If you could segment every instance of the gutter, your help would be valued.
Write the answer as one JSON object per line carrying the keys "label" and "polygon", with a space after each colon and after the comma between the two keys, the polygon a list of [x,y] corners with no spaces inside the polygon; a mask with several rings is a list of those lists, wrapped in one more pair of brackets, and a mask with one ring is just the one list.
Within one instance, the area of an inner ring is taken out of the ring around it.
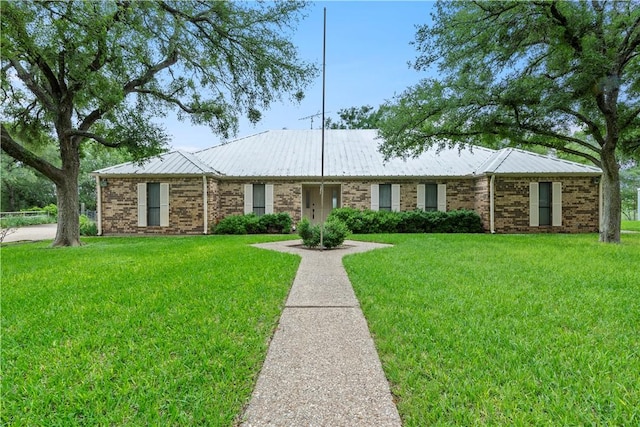
{"label": "gutter", "polygon": [[490,178],[490,230],[491,234],[495,234],[495,203],[494,199],[495,191],[495,174],[492,174]]}
{"label": "gutter", "polygon": [[208,176],[204,175],[202,176],[203,180],[203,206],[204,212],[203,221],[204,225],[203,234],[208,234],[208,192],[207,177]]}
{"label": "gutter", "polygon": [[103,236],[102,229],[102,207],[101,198],[102,200],[101,180],[99,175],[95,175],[96,183],[96,187],[97,203],[96,207],[97,213],[96,211],[96,216],[97,236]]}

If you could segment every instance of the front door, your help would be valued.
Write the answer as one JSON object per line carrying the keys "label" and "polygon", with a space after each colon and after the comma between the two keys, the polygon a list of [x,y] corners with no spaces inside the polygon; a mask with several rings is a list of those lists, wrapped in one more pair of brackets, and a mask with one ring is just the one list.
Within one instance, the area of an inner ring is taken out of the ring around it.
{"label": "front door", "polygon": [[[303,198],[302,205],[302,216],[308,218],[312,224],[316,224],[324,222],[330,213],[332,209],[337,208],[341,206],[341,186],[334,184],[324,184],[324,196],[322,199],[320,194],[321,186],[318,184],[302,185],[302,194]],[[321,202],[324,198],[324,203]]]}

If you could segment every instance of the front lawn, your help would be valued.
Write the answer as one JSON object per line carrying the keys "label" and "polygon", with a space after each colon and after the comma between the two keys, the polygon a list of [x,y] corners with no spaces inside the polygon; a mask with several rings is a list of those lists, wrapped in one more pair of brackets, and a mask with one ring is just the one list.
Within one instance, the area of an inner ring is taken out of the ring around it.
{"label": "front lawn", "polygon": [[359,239],[391,243],[396,247],[346,257],[345,265],[367,318],[405,426],[457,425],[640,425],[640,235],[624,235],[620,245],[600,244],[596,235],[392,235],[354,236]]}
{"label": "front lawn", "polygon": [[640,232],[640,220],[632,221],[627,221],[623,220],[621,224],[621,230]]}
{"label": "front lawn", "polygon": [[1,424],[38,426],[109,425],[231,425],[247,402],[266,354],[267,347],[299,263],[295,256],[249,247],[248,243],[292,238],[288,236],[250,237],[203,236],[163,238],[85,238],[86,247],[49,249],[47,243],[11,245],[0,248],[2,260],[2,393]]}

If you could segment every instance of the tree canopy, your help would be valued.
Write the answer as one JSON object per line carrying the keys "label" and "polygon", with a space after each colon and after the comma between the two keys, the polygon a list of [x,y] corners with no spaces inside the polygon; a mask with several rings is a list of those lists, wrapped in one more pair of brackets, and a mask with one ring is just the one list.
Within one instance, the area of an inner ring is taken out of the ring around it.
{"label": "tree canopy", "polygon": [[[287,94],[294,100],[302,99],[302,91],[317,71],[315,66],[300,60],[288,36],[303,14],[305,3],[284,1],[251,3],[187,0],[183,1],[98,1],[5,2],[2,7],[1,36],[2,62],[2,150],[14,158],[37,170],[56,184],[60,216],[55,245],[79,245],[77,229],[77,185],[81,146],[89,140],[107,147],[123,148],[137,160],[164,150],[169,139],[163,128],[153,120],[177,110],[180,119],[190,119],[192,123],[209,125],[213,132],[226,137],[236,132],[239,115],[245,115],[254,122],[260,119],[261,111]],[[35,146],[51,138],[55,139],[60,159],[59,166],[38,155]]]}
{"label": "tree canopy", "polygon": [[325,128],[332,129],[377,129],[380,122],[385,112],[386,107],[382,106],[375,108],[369,105],[363,105],[365,106],[343,108],[338,111],[338,120],[334,121],[330,118],[325,119]]}
{"label": "tree canopy", "polygon": [[383,152],[388,156],[417,154],[428,147],[463,144],[478,144],[490,146],[544,147],[584,158],[603,169],[603,192],[605,196],[601,237],[602,241],[619,241],[620,213],[619,155],[640,158],[640,61],[638,49],[640,42],[640,9],[636,2],[488,1],[438,2],[432,25],[418,27],[415,44],[419,54],[413,65],[418,71],[431,72],[438,66],[437,77],[424,79],[421,83],[408,89],[391,103],[391,113],[385,116],[380,128],[385,141]]}

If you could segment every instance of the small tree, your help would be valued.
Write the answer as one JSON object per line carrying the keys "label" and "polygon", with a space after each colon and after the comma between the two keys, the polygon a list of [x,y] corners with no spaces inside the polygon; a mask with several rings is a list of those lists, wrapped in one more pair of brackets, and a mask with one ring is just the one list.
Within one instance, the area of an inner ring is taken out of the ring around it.
{"label": "small tree", "polygon": [[[40,172],[55,183],[59,210],[58,230],[52,246],[79,245],[78,186],[82,145],[90,141],[109,147],[124,148],[135,160],[164,151],[168,139],[163,129],[151,120],[176,109],[181,119],[190,118],[193,124],[208,124],[214,132],[226,137],[236,132],[238,115],[245,114],[254,122],[260,120],[261,110],[288,93],[298,100],[302,98],[301,90],[315,73],[315,67],[301,62],[287,34],[302,14],[304,3],[284,1],[259,3],[183,1],[97,1],[6,2],[2,4],[1,36],[2,104],[1,147],[5,153]],[[39,141],[54,139],[60,160],[58,166],[38,155],[34,148]]]}

